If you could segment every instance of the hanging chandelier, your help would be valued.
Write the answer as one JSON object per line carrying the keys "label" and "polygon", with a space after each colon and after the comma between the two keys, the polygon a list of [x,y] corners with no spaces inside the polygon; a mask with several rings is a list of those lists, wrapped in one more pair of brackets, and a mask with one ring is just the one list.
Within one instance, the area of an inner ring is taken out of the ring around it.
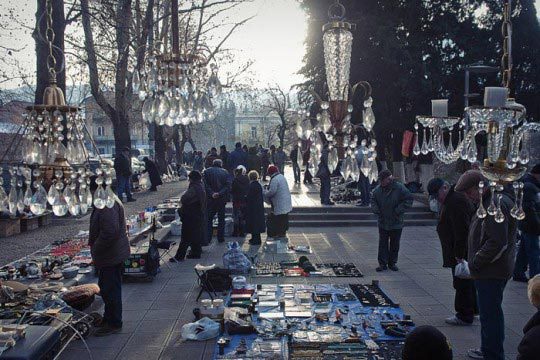
{"label": "hanging chandelier", "polygon": [[[0,176],[0,211],[14,216],[25,213],[41,215],[48,209],[48,203],[56,216],[85,214],[93,204],[102,209],[99,197],[106,199],[111,208],[114,203],[114,194],[109,186],[112,182],[112,169],[100,168],[96,169],[96,182],[100,184],[94,202],[89,188],[90,178],[94,173],[87,168],[89,155],[84,143],[85,135],[91,138],[78,107],[66,105],[63,92],[57,85],[56,60],[53,54],[54,31],[52,25],[52,7],[51,0],[46,2],[46,32],[45,36],[48,46],[47,63],[49,78],[49,85],[44,91],[43,104],[28,106],[23,116],[23,124],[12,141],[20,134],[20,139],[13,149],[8,148],[0,162],[5,158],[8,152],[15,154],[21,145],[23,156],[20,162],[9,167],[10,183],[10,191],[7,195],[2,188],[2,176]],[[108,184],[107,191],[102,189],[102,183]]]}
{"label": "hanging chandelier", "polygon": [[178,29],[178,1],[171,1],[171,33],[172,47],[171,51],[160,50],[158,46],[153,49],[148,57],[146,68],[140,71],[135,70],[132,81],[133,91],[139,94],[139,99],[143,101],[142,110],[142,117],[146,122],[169,126],[195,124],[203,122],[214,117],[215,107],[212,100],[221,93],[222,87],[218,77],[218,68],[216,64],[211,62],[212,54],[209,48],[196,42],[191,43],[186,40],[181,47]]}
{"label": "hanging chandelier", "polygon": [[[314,93],[315,97],[318,101],[321,111],[316,117],[316,125],[311,127],[311,120],[307,117],[299,121],[296,128],[299,138],[309,139],[312,145],[310,149],[310,162],[320,159],[321,153],[325,142],[329,143],[329,149],[328,164],[330,172],[334,172],[341,160],[340,174],[346,180],[358,181],[361,172],[371,180],[376,180],[378,173],[376,162],[376,142],[373,138],[368,145],[367,140],[358,145],[358,138],[355,134],[355,127],[351,122],[351,115],[353,111],[353,106],[350,102],[354,97],[359,87],[364,91],[363,127],[370,133],[375,123],[375,118],[372,108],[371,87],[368,82],[362,81],[358,83],[351,88],[349,84],[353,36],[351,31],[355,29],[354,24],[345,21],[345,9],[339,0],[335,1],[328,9],[329,21],[323,27],[323,41],[325,65],[329,101],[323,101],[320,96]],[[360,152],[363,166],[359,168],[356,156]],[[309,166],[315,168],[316,164],[312,162]]]}
{"label": "hanging chandelier", "polygon": [[[478,150],[475,138],[479,133],[485,135],[487,142],[487,156],[480,169],[487,182],[480,185],[480,193],[491,191],[491,202],[487,210],[481,205],[477,211],[478,217],[494,216],[496,221],[502,223],[505,219],[500,207],[501,195],[495,193],[502,190],[504,185],[514,182],[513,186],[516,198],[516,204],[511,213],[514,218],[521,220],[525,217],[522,207],[523,195],[523,183],[516,182],[525,174],[530,157],[527,133],[540,131],[540,123],[527,123],[525,107],[510,97],[511,74],[513,69],[511,41],[512,29],[511,17],[512,7],[511,0],[505,0],[503,4],[503,20],[502,33],[503,41],[501,67],[502,87],[485,87],[484,106],[470,106],[464,109],[464,119],[448,116],[448,99],[432,100],[432,116],[417,116],[415,126],[416,141],[412,152],[416,155],[432,153],[443,163],[450,164],[460,159],[475,163],[478,159]],[[422,141],[419,141],[420,128],[422,132]]]}

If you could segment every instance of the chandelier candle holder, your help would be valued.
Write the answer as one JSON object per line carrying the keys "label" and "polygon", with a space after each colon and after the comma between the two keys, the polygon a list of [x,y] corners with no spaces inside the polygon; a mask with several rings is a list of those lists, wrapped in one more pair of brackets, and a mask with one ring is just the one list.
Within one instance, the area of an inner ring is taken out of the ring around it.
{"label": "chandelier candle holder", "polygon": [[[367,131],[371,132],[375,123],[375,118],[372,108],[371,87],[368,82],[362,81],[351,87],[349,83],[353,37],[352,32],[356,25],[345,21],[345,7],[337,0],[328,9],[329,21],[322,27],[326,77],[328,89],[328,101],[323,101],[319,94],[313,93],[322,110],[317,116],[317,125],[311,129],[311,121],[297,124],[297,132],[302,134],[301,138],[309,138],[314,146],[311,147],[311,161],[319,161],[323,145],[322,134],[324,141],[329,143],[329,166],[331,173],[337,168],[340,161],[342,162],[340,169],[341,174],[346,181],[351,180],[358,181],[361,172],[356,158],[358,142],[358,138],[355,134],[355,127],[351,122],[351,115],[353,111],[353,106],[350,102],[360,86],[364,91],[363,125]],[[367,176],[377,178],[377,167],[370,164]],[[370,157],[374,162],[376,151],[369,151]]]}
{"label": "chandelier candle holder", "polygon": [[[487,155],[479,169],[487,181],[480,186],[480,194],[490,190],[490,205],[487,210],[481,205],[476,213],[481,219],[489,215],[494,217],[497,222],[504,222],[504,216],[500,208],[501,195],[496,193],[503,190],[504,185],[512,183],[517,203],[511,213],[514,218],[521,220],[525,217],[522,207],[523,184],[518,181],[526,172],[530,157],[527,133],[540,131],[540,123],[529,123],[526,118],[526,108],[510,96],[511,73],[513,68],[511,54],[511,0],[505,0],[503,6],[503,53],[501,70],[503,83],[501,87],[485,87],[483,106],[470,106],[464,109],[464,118],[449,117],[447,113],[447,100],[432,100],[432,116],[417,116],[415,126],[415,144],[412,152],[416,155],[432,153],[443,163],[450,164],[460,159],[475,163],[478,159],[478,150],[475,138],[478,134],[486,135],[487,144]],[[419,135],[422,128],[422,140],[420,145]]]}
{"label": "chandelier candle holder", "polygon": [[[142,110],[142,117],[147,122],[166,126],[185,125],[201,123],[214,117],[215,113],[214,99],[221,94],[222,88],[218,75],[218,67],[215,63],[211,63],[212,53],[209,48],[196,42],[192,44],[186,41],[181,48],[178,24],[178,0],[171,0],[171,36],[172,48],[170,52],[163,51],[157,47],[153,49],[147,58],[147,66],[139,72],[136,68],[133,74],[132,84],[134,93],[139,93],[139,99],[143,101]],[[165,48],[164,44],[158,44]]]}
{"label": "chandelier candle holder", "polygon": [[[52,9],[51,0],[47,0],[46,8],[47,24],[46,38],[49,50],[47,58],[49,85],[44,91],[42,104],[29,106],[23,115],[24,121],[18,133],[22,134],[20,141],[14,147],[14,154],[22,143],[23,157],[19,163],[9,167],[10,183],[9,195],[2,188],[2,174],[0,174],[0,211],[14,216],[25,213],[41,215],[46,211],[49,204],[55,216],[64,216],[69,212],[72,216],[84,215],[93,204],[92,195],[89,189],[90,179],[94,174],[87,169],[89,154],[84,144],[85,134],[89,137],[94,149],[98,153],[78,108],[66,104],[63,92],[56,84],[56,60],[53,53],[54,32],[52,26]],[[112,170],[107,170],[108,180],[112,183]],[[1,163],[11,149],[7,149],[0,162]],[[104,171],[99,167],[96,172],[99,176]],[[112,189],[108,196],[114,200]]]}

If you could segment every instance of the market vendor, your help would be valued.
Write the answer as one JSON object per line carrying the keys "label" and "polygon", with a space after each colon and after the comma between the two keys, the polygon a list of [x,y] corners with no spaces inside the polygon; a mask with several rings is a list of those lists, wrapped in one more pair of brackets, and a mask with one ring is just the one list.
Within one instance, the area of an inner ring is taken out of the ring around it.
{"label": "market vendor", "polygon": [[124,209],[120,200],[116,198],[113,208],[106,207],[102,209],[94,208],[90,218],[89,243],[93,262],[98,274],[98,284],[100,289],[100,293],[105,305],[103,320],[95,336],[103,336],[114,333],[118,333],[122,327],[122,299],[121,288],[123,265],[124,261],[130,257],[130,247],[128,239]]}

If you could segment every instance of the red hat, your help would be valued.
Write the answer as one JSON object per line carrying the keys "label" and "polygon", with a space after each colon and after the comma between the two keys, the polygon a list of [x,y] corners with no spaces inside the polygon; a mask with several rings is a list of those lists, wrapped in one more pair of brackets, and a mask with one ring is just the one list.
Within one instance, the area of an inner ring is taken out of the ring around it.
{"label": "red hat", "polygon": [[274,174],[279,172],[278,168],[274,165],[269,165],[267,171],[267,172],[269,176],[275,175]]}

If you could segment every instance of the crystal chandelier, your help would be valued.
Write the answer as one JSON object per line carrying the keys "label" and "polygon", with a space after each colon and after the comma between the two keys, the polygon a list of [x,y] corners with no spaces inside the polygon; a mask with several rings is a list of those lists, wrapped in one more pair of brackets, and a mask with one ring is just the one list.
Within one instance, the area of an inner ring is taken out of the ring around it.
{"label": "crystal chandelier", "polygon": [[[0,176],[0,211],[9,213],[12,217],[26,212],[39,216],[46,211],[49,203],[55,216],[86,214],[93,203],[92,195],[89,189],[90,177],[94,175],[87,167],[89,155],[84,144],[85,134],[91,138],[78,107],[66,105],[63,91],[56,85],[56,60],[53,53],[54,32],[52,26],[52,0],[48,0],[46,6],[47,25],[46,36],[48,47],[47,63],[49,76],[49,85],[44,91],[43,104],[26,107],[23,124],[17,133],[21,135],[19,143],[15,145],[13,150],[8,148],[0,163],[10,151],[14,155],[22,144],[23,159],[9,168],[10,182],[10,192],[6,194],[2,186],[2,176]],[[98,183],[112,183],[111,170],[98,168],[96,172]],[[114,195],[109,185],[107,198],[109,205]]]}
{"label": "crystal chandelier", "polygon": [[[448,116],[448,101],[444,99],[432,100],[432,116],[417,116],[415,126],[415,142],[413,150],[414,155],[433,153],[443,163],[449,164],[461,159],[474,163],[478,158],[478,151],[475,137],[479,134],[485,135],[487,140],[487,156],[480,169],[488,183],[480,185],[480,194],[490,190],[491,202],[487,210],[481,205],[477,212],[478,217],[485,218],[488,214],[495,217],[496,222],[504,222],[504,216],[500,208],[500,194],[495,193],[502,190],[503,186],[512,182],[516,198],[516,204],[511,213],[514,218],[522,220],[525,215],[522,208],[523,184],[516,181],[525,174],[529,160],[528,142],[527,133],[540,131],[540,123],[527,123],[525,107],[510,97],[511,74],[513,68],[511,46],[512,25],[511,20],[511,0],[505,0],[503,6],[503,53],[501,63],[502,87],[485,87],[484,106],[470,106],[464,109],[464,119]],[[420,129],[422,133],[422,141],[418,141]]]}
{"label": "crystal chandelier", "polygon": [[[332,173],[338,166],[341,160],[340,173],[346,181],[350,179],[357,182],[361,172],[370,179],[376,179],[378,174],[376,162],[376,141],[372,140],[369,145],[365,140],[358,147],[358,138],[355,134],[355,128],[351,121],[353,106],[349,100],[349,94],[352,100],[359,87],[363,89],[364,95],[363,127],[370,133],[375,123],[375,118],[372,108],[371,88],[370,84],[364,81],[358,83],[351,88],[349,82],[353,36],[351,31],[355,28],[355,25],[345,21],[345,9],[339,0],[335,0],[328,10],[329,20],[323,27],[323,41],[325,65],[329,101],[323,101],[318,94],[313,93],[320,105],[321,111],[317,114],[315,127],[311,127],[311,121],[302,120],[297,126],[297,135],[301,138],[307,138],[312,142],[310,159],[320,159],[324,142],[329,142],[329,168]],[[361,163],[365,165],[360,169],[356,156],[360,151]]]}
{"label": "crystal chandelier", "polygon": [[192,44],[187,41],[180,46],[180,39],[178,31],[178,0],[171,1],[171,33],[172,47],[171,51],[162,50],[157,47],[152,50],[148,57],[146,67],[140,71],[135,70],[132,81],[133,91],[139,94],[139,99],[143,101],[142,110],[143,119],[149,123],[154,122],[158,125],[172,126],[177,125],[185,125],[201,123],[214,117],[215,108],[212,100],[221,93],[222,87],[218,77],[218,68],[216,64],[211,62],[212,54],[207,47],[196,42]]}

